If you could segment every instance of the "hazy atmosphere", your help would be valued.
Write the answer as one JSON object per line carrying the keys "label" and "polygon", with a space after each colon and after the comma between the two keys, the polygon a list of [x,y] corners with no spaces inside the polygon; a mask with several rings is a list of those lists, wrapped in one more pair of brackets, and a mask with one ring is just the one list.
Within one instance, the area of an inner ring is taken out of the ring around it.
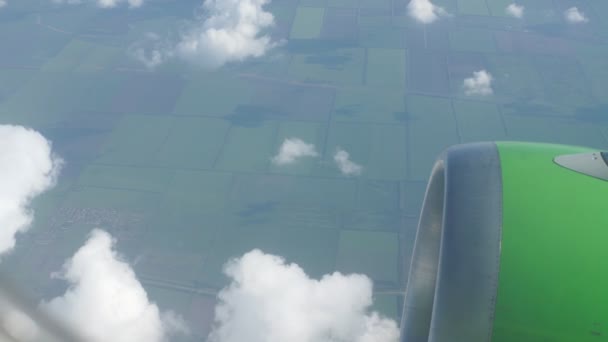
{"label": "hazy atmosphere", "polygon": [[[38,307],[89,341],[335,342],[398,342],[399,324],[419,212],[431,167],[438,154],[449,145],[474,141],[517,140],[572,144],[608,150],[608,26],[606,1],[532,0],[133,0],[0,0],[0,272]],[[3,309],[0,295],[0,325],[7,334],[22,341],[48,341],[44,331],[21,313]]]}

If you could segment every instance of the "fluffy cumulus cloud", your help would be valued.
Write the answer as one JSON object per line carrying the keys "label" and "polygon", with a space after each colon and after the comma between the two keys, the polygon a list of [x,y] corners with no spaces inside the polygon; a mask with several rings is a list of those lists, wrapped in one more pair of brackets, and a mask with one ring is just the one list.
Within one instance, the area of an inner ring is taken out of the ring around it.
{"label": "fluffy cumulus cloud", "polygon": [[39,328],[34,321],[21,311],[17,310],[8,310],[3,314],[2,325],[6,332],[13,338],[19,341],[33,341],[41,332]]}
{"label": "fluffy cumulus cloud", "polygon": [[564,16],[567,21],[571,23],[584,23],[589,21],[589,20],[584,13],[580,11],[577,7],[571,7],[564,12]]}
{"label": "fluffy cumulus cloud", "polygon": [[334,155],[334,161],[343,175],[357,175],[361,174],[362,170],[362,166],[357,164],[350,160],[350,154],[346,151],[340,148],[339,147]]}
{"label": "fluffy cumulus cloud", "polygon": [[260,34],[262,30],[274,25],[274,19],[271,13],[264,11],[263,5],[269,4],[270,0],[206,0],[203,6],[209,15],[201,24],[194,27],[183,35],[181,40],[177,47],[177,53],[184,58],[212,67],[220,66],[227,62],[243,60],[250,57],[258,57],[264,55],[267,50],[273,46],[269,36]]}
{"label": "fluffy cumulus cloud", "polygon": [[408,12],[411,17],[420,22],[426,24],[431,23],[443,16],[447,16],[448,14],[445,9],[432,3],[430,0],[411,0],[407,7]]}
{"label": "fluffy cumulus cloud", "polygon": [[288,138],[284,140],[284,141],[278,151],[277,155],[272,158],[272,162],[277,165],[286,165],[295,163],[298,160],[305,157],[316,157],[318,154],[313,144],[309,144],[298,138]]}
{"label": "fluffy cumulus cloud", "polygon": [[162,313],[155,303],[150,302],[144,289],[130,266],[122,260],[113,249],[114,241],[106,231],[94,230],[85,244],[65,264],[61,275],[70,285],[64,295],[42,303],[41,308],[51,316],[64,323],[87,341],[96,342],[131,342],[136,341],[157,342],[166,341],[171,333],[185,331],[185,327],[179,317],[169,312]]}
{"label": "fluffy cumulus cloud", "polygon": [[0,254],[10,251],[15,245],[15,238],[18,233],[27,230],[33,219],[33,214],[29,206],[32,199],[53,186],[61,164],[61,160],[53,156],[51,143],[39,133],[33,130],[19,126],[5,125],[0,125]]}
{"label": "fluffy cumulus cloud", "polygon": [[524,7],[523,5],[519,5],[515,3],[511,3],[513,4],[509,4],[506,8],[506,13],[511,16],[519,19],[523,18],[524,12]]}
{"label": "fluffy cumulus cloud", "polygon": [[164,342],[173,333],[188,333],[180,317],[170,312],[161,313],[155,304],[150,302],[145,291],[129,265],[121,260],[113,248],[114,241],[109,234],[101,230],[94,230],[85,244],[64,265],[63,272],[58,276],[67,280],[70,286],[63,296],[41,302],[38,310],[19,305],[3,292],[0,292],[0,327],[14,340],[25,342],[50,342],[70,340],[97,342],[115,341],[120,342]]}
{"label": "fluffy cumulus cloud", "polygon": [[493,79],[492,75],[485,70],[481,70],[473,73],[473,76],[465,79],[463,83],[465,94],[469,96],[479,95],[484,96],[493,94],[492,83]]}
{"label": "fluffy cumulus cloud", "polygon": [[285,342],[324,342],[339,341],[362,342],[398,342],[399,332],[396,323],[369,310],[372,303],[372,282],[363,275],[344,275],[337,273],[326,275],[319,280],[309,278],[297,264],[287,264],[281,257],[265,254],[258,250],[254,250],[239,258],[228,263],[224,271],[232,280],[231,284],[219,293],[219,302],[216,308],[215,325],[209,337],[209,342]]}
{"label": "fluffy cumulus cloud", "polygon": [[170,43],[163,39],[157,34],[148,31],[143,40],[134,44],[130,47],[128,52],[133,58],[141,63],[148,68],[152,69],[160,65],[165,62],[174,55],[173,48]]}
{"label": "fluffy cumulus cloud", "polygon": [[105,8],[113,8],[123,4],[127,4],[130,8],[136,8],[142,6],[145,0],[51,0],[55,3],[62,4],[78,4],[87,2],[95,3],[98,7]]}
{"label": "fluffy cumulus cloud", "polygon": [[[166,341],[170,333],[187,331],[181,319],[170,312],[160,312],[157,306],[149,301],[146,293],[130,266],[121,260],[113,248],[114,241],[108,233],[100,230],[94,230],[85,245],[79,249],[71,259],[66,262],[60,276],[66,280],[70,286],[64,295],[40,304],[41,309],[51,317],[60,321],[88,341],[106,341],[127,342],[136,341],[159,342]],[[50,142],[37,132],[20,126],[0,125],[0,204],[0,253],[5,253],[15,247],[15,235],[26,230],[32,221],[32,212],[28,207],[33,198],[54,185],[62,161],[53,156]],[[50,335],[28,316],[14,306],[0,292],[0,325],[5,333],[20,341],[36,342],[53,340]]]}
{"label": "fluffy cumulus cloud", "polygon": [[156,34],[149,34],[146,40],[133,46],[130,54],[149,67],[154,67],[172,58],[176,57],[206,68],[217,68],[227,63],[241,61],[250,58],[263,56],[270,49],[276,45],[269,36],[262,32],[274,25],[274,18],[272,14],[264,10],[264,6],[268,4],[271,0],[205,0],[202,9],[202,15],[183,29],[176,44],[172,44],[162,40]]}

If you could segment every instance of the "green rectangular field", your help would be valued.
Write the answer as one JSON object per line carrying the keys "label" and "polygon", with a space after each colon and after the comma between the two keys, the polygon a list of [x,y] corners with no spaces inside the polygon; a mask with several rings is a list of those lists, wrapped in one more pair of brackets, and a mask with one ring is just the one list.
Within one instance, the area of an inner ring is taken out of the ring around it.
{"label": "green rectangular field", "polygon": [[253,229],[268,227],[287,229],[316,229],[339,230],[343,223],[343,217],[349,213],[355,206],[356,182],[349,180],[334,180],[322,178],[281,176],[244,176],[237,176],[228,202],[229,210],[236,220],[237,226],[249,227]]}
{"label": "green rectangular field", "polygon": [[360,180],[357,195],[357,209],[345,217],[344,222],[344,227],[355,230],[370,230],[399,232],[402,228],[404,211],[400,205],[402,195],[400,182],[395,181]]}
{"label": "green rectangular field", "polygon": [[[116,73],[100,71],[101,72],[89,72],[85,73],[81,72],[74,72],[71,77],[76,78],[75,85],[80,87],[78,91],[70,94],[62,94],[64,102],[68,102],[72,101],[76,110],[88,110],[98,112],[125,114],[125,112],[116,111],[114,105],[114,100],[124,92],[124,85],[132,75],[121,73]],[[138,112],[132,112],[126,114],[136,113]],[[78,100],[74,99],[78,96]],[[66,98],[70,96],[69,100]]]}
{"label": "green rectangular field", "polygon": [[[234,112],[238,106],[248,104],[253,92],[251,84],[246,79],[221,74],[217,72],[203,74],[196,77],[188,83],[185,86],[177,101],[173,110],[173,114],[184,115],[224,116]],[[231,96],[225,96],[228,92]]]}
{"label": "green rectangular field", "polygon": [[391,212],[400,210],[400,186],[399,182],[393,181],[363,180],[358,181],[357,204],[357,211],[384,212],[384,211]]}
{"label": "green rectangular field", "polygon": [[544,95],[543,83],[538,70],[527,57],[516,55],[503,54],[499,55],[488,55],[487,58],[491,69],[495,71],[494,81],[492,85],[496,97],[505,101],[519,101],[523,102],[533,98],[542,98]]}
{"label": "green rectangular field", "polygon": [[106,67],[110,66],[112,63],[123,50],[116,47],[112,47],[77,39],[74,39],[64,47],[60,53],[46,63],[42,68],[43,71],[60,72],[70,71],[89,72],[94,72],[99,71]]}
{"label": "green rectangular field", "polygon": [[229,131],[217,163],[215,167],[220,170],[241,171],[266,171],[275,152],[273,149],[276,138],[278,123],[277,121],[263,121],[261,124],[249,127],[245,126],[232,126]]}
{"label": "green rectangular field", "polygon": [[[210,203],[209,195],[196,196],[192,190],[182,194],[174,194],[179,185],[175,185],[161,200],[161,205],[151,217],[146,234],[143,238],[144,242],[143,246],[151,250],[168,252],[177,250],[197,254],[206,254],[214,240],[218,230],[230,223],[230,218],[223,211],[223,201],[218,197],[218,203]],[[194,189],[202,190],[201,182],[192,185]],[[224,184],[209,186],[212,191]],[[170,202],[174,198],[178,202]]]}
{"label": "green rectangular field", "polygon": [[148,213],[158,208],[161,200],[161,195],[148,192],[125,190],[120,190],[90,187],[80,187],[69,192],[66,199],[62,204],[64,207],[83,208],[95,208],[118,209],[128,211],[132,211],[140,213]]}
{"label": "green rectangular field", "polygon": [[390,0],[359,0],[359,7],[363,9],[379,9],[390,10],[392,5],[392,1]]}
{"label": "green rectangular field", "polygon": [[402,91],[389,89],[380,89],[372,87],[356,87],[351,88],[341,88],[337,90],[332,121],[337,122],[383,123],[390,124],[404,123],[405,119],[405,97]]}
{"label": "green rectangular field", "polygon": [[76,72],[97,72],[101,70],[107,69],[112,66],[114,63],[124,52],[121,48],[96,44],[92,50],[81,62],[75,69]]}
{"label": "green rectangular field", "polygon": [[[3,65],[10,65],[20,67],[33,67],[37,69],[41,67],[49,60],[62,50],[65,45],[69,43],[73,35],[67,35],[63,33],[46,29],[37,24],[37,15],[25,15],[28,11],[20,12],[18,11],[10,12],[16,2],[10,4],[11,9],[3,10],[6,15],[0,24],[0,40],[3,44],[2,46],[3,52],[0,56],[0,63]],[[15,16],[16,20],[12,19]],[[12,53],[5,53],[8,51]]]}
{"label": "green rectangular field", "polygon": [[486,4],[486,0],[458,0],[458,8],[460,14],[469,15],[476,15],[485,16],[489,15],[488,7]]}
{"label": "green rectangular field", "polygon": [[194,214],[220,211],[224,209],[229,195],[233,180],[233,176],[231,173],[207,171],[176,171],[167,188],[164,200],[164,207],[174,209],[184,213]]}
{"label": "green rectangular field", "polygon": [[246,208],[253,209],[271,209],[276,207],[287,208],[300,208],[304,210],[311,207],[314,212],[318,207],[341,212],[353,210],[356,205],[357,182],[353,179],[338,179],[277,175],[242,175],[236,176],[229,201],[230,205],[240,209]]}
{"label": "green rectangular field", "polygon": [[[144,286],[157,286],[163,288],[167,288],[174,283],[190,286],[196,281],[196,272],[203,262],[203,256],[201,251],[197,252],[186,252],[183,245],[174,245],[173,241],[178,241],[183,238],[178,231],[170,236],[166,234],[161,238],[165,243],[161,249],[154,249],[147,239],[141,258],[140,258],[135,269],[140,280]],[[187,240],[192,241],[199,238],[198,236],[187,236]],[[172,246],[173,250],[169,250]]]}
{"label": "green rectangular field", "polygon": [[294,162],[286,164],[278,164],[274,161],[270,166],[270,172],[276,173],[308,175],[312,173],[319,161],[318,157],[324,146],[326,128],[327,124],[323,123],[304,122],[292,121],[284,121],[280,123],[277,138],[274,149],[276,156],[286,139],[301,139],[304,143],[313,145],[318,156],[307,156],[300,158],[296,158]]}
{"label": "green rectangular field", "polygon": [[118,189],[143,191],[161,193],[165,191],[173,175],[173,171],[166,169],[159,169],[115,166],[95,165],[90,165],[82,171],[77,182],[78,186],[87,186],[107,188]]}
{"label": "green rectangular field", "polygon": [[407,177],[406,161],[407,157],[406,139],[407,133],[407,129],[405,125],[376,125],[372,127],[373,134],[370,142],[371,148],[370,153],[369,164],[364,166],[364,174],[367,178],[386,180],[401,180]]}
{"label": "green rectangular field", "polygon": [[[206,211],[193,212],[188,208],[181,208],[175,205],[167,205],[167,198],[163,198],[160,206],[153,214],[149,214],[150,219],[146,226],[145,236],[139,238],[141,245],[142,252],[146,251],[159,256],[154,263],[164,264],[170,267],[170,263],[165,264],[162,259],[171,257],[172,252],[180,259],[184,257],[193,258],[204,257],[209,251],[214,242],[219,230],[229,226],[231,221],[229,217],[223,213]],[[196,273],[191,270],[191,281]],[[200,267],[200,260],[195,266]],[[184,255],[180,255],[174,251],[178,251]]]}
{"label": "green rectangular field", "polygon": [[207,169],[212,167],[224,143],[225,138],[230,126],[228,121],[221,119],[197,117],[175,117],[166,139],[155,154],[153,164],[161,166],[175,168],[205,168]]}
{"label": "green rectangular field", "polygon": [[115,112],[139,114],[167,115],[172,112],[186,82],[183,77],[172,73],[130,73],[121,84],[116,95],[111,101],[111,111]]}
{"label": "green rectangular field", "polygon": [[153,162],[158,151],[163,144],[170,131],[174,118],[165,116],[133,115],[125,115],[117,125],[102,148],[98,162],[109,164],[132,165],[149,165]]}
{"label": "green rectangular field", "polygon": [[454,100],[453,104],[460,133],[463,142],[504,140],[506,136],[505,128],[502,121],[500,113],[496,104],[476,101]]}
{"label": "green rectangular field", "polygon": [[300,0],[298,3],[299,6],[310,7],[326,7],[327,3],[328,0]]}
{"label": "green rectangular field", "polygon": [[351,0],[327,0],[327,7],[344,8],[357,8],[359,4],[355,1]]}
{"label": "green rectangular field", "polygon": [[31,79],[38,71],[10,68],[0,68],[0,103],[10,96]]}
{"label": "green rectangular field", "polygon": [[389,232],[342,230],[340,234],[338,252],[336,263],[337,270],[344,273],[358,273],[366,275],[372,279],[378,284],[396,286],[399,282],[398,275],[399,255],[398,251],[399,247],[398,234]]}
{"label": "green rectangular field", "polygon": [[345,85],[361,85],[363,80],[364,58],[364,53],[363,49],[353,48],[340,48],[309,54],[294,54],[289,69],[289,76],[299,81],[336,84]]}
{"label": "green rectangular field", "polygon": [[405,87],[405,67],[406,65],[405,50],[401,49],[391,49],[369,48],[367,52],[366,83],[370,86],[391,88],[392,89]]}
{"label": "green rectangular field", "polygon": [[[393,27],[391,12],[389,11],[376,11],[372,10],[370,11],[360,11],[358,19],[358,25],[361,27],[367,27],[371,26],[378,27]],[[405,16],[396,20],[397,24],[408,22]],[[402,27],[406,24],[403,24],[398,27]]]}
{"label": "green rectangular field", "polygon": [[406,36],[405,29],[398,27],[367,26],[361,26],[359,29],[359,44],[361,47],[372,48],[378,48],[401,49],[405,48]]}
{"label": "green rectangular field", "polygon": [[241,175],[236,177],[228,204],[229,209],[235,220],[236,225],[254,228],[269,227],[296,229],[316,229],[339,230],[343,222],[343,217],[349,213],[355,207],[357,184],[354,180],[340,180],[310,177],[298,177],[278,175]]}
{"label": "green rectangular field", "polygon": [[229,212],[234,219],[234,224],[237,226],[248,227],[252,229],[271,227],[283,229],[318,229],[338,231],[345,223],[344,217],[348,214],[348,210],[343,210],[333,207],[323,207],[316,205],[294,205],[288,202],[284,203],[272,201],[251,203],[246,205],[234,203],[229,204]]}
{"label": "green rectangular field", "polygon": [[291,39],[315,39],[320,35],[323,22],[324,13],[325,9],[322,7],[298,7],[292,26],[290,36]]}
{"label": "green rectangular field", "polygon": [[345,228],[355,230],[375,231],[392,232],[398,232],[402,229],[403,216],[398,212],[380,212],[358,211],[349,214],[344,218],[344,222],[343,224]]}
{"label": "green rectangular field", "polygon": [[409,119],[408,153],[409,157],[408,162],[409,162],[408,175],[409,180],[426,180],[429,175],[436,158],[444,149],[452,145],[460,142],[458,131],[454,117],[450,100],[444,98],[412,95],[406,98],[406,106]]}
{"label": "green rectangular field", "polygon": [[450,41],[450,48],[455,51],[463,51],[485,53],[492,53],[497,51],[492,31],[483,29],[473,28],[455,28],[450,31],[449,37]]}
{"label": "green rectangular field", "polygon": [[30,126],[57,125],[67,119],[73,112],[85,110],[105,111],[111,108],[111,100],[117,93],[122,79],[121,75],[99,75],[53,72],[41,72],[34,75],[0,104],[0,112],[4,113],[15,124],[24,124]]}
{"label": "green rectangular field", "polygon": [[550,57],[545,57],[534,56],[533,63],[540,74],[543,84],[545,101],[552,103],[558,106],[566,106],[583,107],[592,105],[596,102],[592,97],[592,92],[589,80],[581,69],[580,62],[576,59],[569,57],[558,57],[554,56]]}
{"label": "green rectangular field", "polygon": [[55,72],[70,71],[74,70],[89,53],[93,46],[89,43],[78,39],[74,39],[67,44],[59,53],[42,67],[43,71]]}

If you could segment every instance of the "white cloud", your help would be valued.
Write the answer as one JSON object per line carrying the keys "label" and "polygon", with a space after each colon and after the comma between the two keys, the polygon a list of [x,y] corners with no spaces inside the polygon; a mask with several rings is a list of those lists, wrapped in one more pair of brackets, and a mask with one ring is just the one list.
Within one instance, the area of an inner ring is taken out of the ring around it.
{"label": "white cloud", "polygon": [[29,206],[32,199],[53,186],[60,168],[61,161],[52,155],[51,143],[36,131],[19,126],[5,125],[0,125],[0,254],[10,251],[15,245],[15,237],[17,233],[27,231],[33,219],[33,214]]}
{"label": "white cloud", "polygon": [[523,5],[519,5],[515,3],[511,3],[513,4],[509,4],[506,8],[506,13],[511,16],[519,19],[523,18],[524,12],[524,7]]}
{"label": "white cloud", "polygon": [[279,150],[277,155],[272,158],[272,162],[277,165],[285,165],[295,163],[299,159],[306,157],[315,157],[318,155],[313,144],[309,144],[305,142],[298,138],[286,138],[283,142]]}
{"label": "white cloud", "polygon": [[136,8],[142,6],[145,0],[51,0],[55,3],[62,4],[79,4],[85,2],[94,2],[98,7],[105,8],[113,8],[122,4],[125,3],[131,8]]}
{"label": "white cloud", "polygon": [[568,22],[573,23],[584,23],[589,21],[589,20],[585,15],[584,13],[580,11],[577,7],[571,7],[564,12],[564,16]]}
{"label": "white cloud", "polygon": [[152,69],[164,63],[174,55],[173,50],[169,43],[165,41],[158,35],[149,31],[143,40],[134,44],[129,47],[128,54],[135,59],[146,66],[147,68]]}
{"label": "white cloud", "polygon": [[348,152],[340,148],[339,147],[334,156],[334,160],[341,172],[345,175],[359,175],[362,171],[362,166],[359,165],[350,160],[350,156]]}
{"label": "white cloud", "polygon": [[147,36],[147,45],[153,45],[145,48],[146,42],[136,44],[131,50],[131,55],[149,67],[155,67],[172,58],[177,57],[206,68],[217,68],[227,63],[240,61],[265,55],[268,50],[277,45],[268,35],[263,34],[264,30],[274,26],[274,18],[272,14],[264,10],[264,6],[269,4],[271,0],[205,0],[202,7],[204,15],[197,18],[180,33],[177,45],[160,41],[157,36]]}
{"label": "white cloud", "polygon": [[64,264],[64,268],[60,276],[67,280],[70,286],[63,296],[41,303],[41,308],[51,316],[66,324],[87,341],[98,342],[131,342],[136,341],[157,342],[166,341],[171,332],[185,332],[185,327],[179,317],[169,312],[161,313],[156,304],[150,302],[144,289],[130,266],[120,258],[113,249],[114,241],[107,232],[96,229],[91,234],[87,242]]}
{"label": "white cloud", "polygon": [[[147,295],[130,266],[121,260],[113,249],[113,241],[110,235],[100,230],[94,230],[88,240],[64,266],[62,276],[70,283],[70,287],[63,296],[41,303],[41,307],[54,318],[63,321],[89,341],[139,341],[162,342],[173,332],[185,332],[185,327],[179,317],[169,312],[161,313],[155,304],[149,302]],[[61,160],[53,156],[50,142],[37,132],[20,126],[0,125],[0,203],[0,253],[4,253],[15,247],[15,234],[26,230],[32,222],[32,213],[28,206],[34,197],[53,186],[61,165]],[[14,338],[24,341],[51,341],[49,337],[32,319],[0,297],[0,326]]]}
{"label": "white cloud", "polygon": [[0,8],[5,7],[7,5],[7,1],[5,0],[0,0]]}
{"label": "white cloud", "polygon": [[465,94],[470,96],[475,95],[481,95],[483,96],[488,95],[492,95],[493,91],[491,86],[493,79],[492,75],[485,70],[481,70],[473,73],[473,76],[465,79],[463,84],[465,92]]}
{"label": "white cloud", "polygon": [[408,12],[411,17],[420,22],[425,24],[434,22],[442,16],[447,16],[448,14],[445,9],[439,6],[434,5],[430,0],[411,0],[408,5]]}
{"label": "white cloud", "polygon": [[209,16],[183,34],[176,50],[181,57],[209,67],[218,67],[228,62],[241,61],[250,57],[259,57],[265,54],[268,49],[274,46],[269,36],[260,34],[262,30],[274,25],[274,16],[269,12],[264,11],[263,6],[271,2],[269,0],[206,0],[203,6]]}
{"label": "white cloud", "polygon": [[372,283],[366,276],[354,274],[346,275],[335,273],[324,276],[319,280],[309,278],[297,264],[286,264],[282,258],[264,253],[258,250],[254,250],[230,262],[225,266],[225,273],[232,279],[232,283],[218,294],[219,302],[216,308],[215,325],[209,337],[209,342],[325,342],[338,341],[361,342],[398,342],[399,333],[396,322],[369,311],[372,301]]}
{"label": "white cloud", "polygon": [[[3,331],[15,340],[25,342],[36,341],[41,336],[42,332],[36,323],[27,315],[3,298],[0,302],[0,324],[2,327]],[[0,341],[3,341],[0,337]]]}

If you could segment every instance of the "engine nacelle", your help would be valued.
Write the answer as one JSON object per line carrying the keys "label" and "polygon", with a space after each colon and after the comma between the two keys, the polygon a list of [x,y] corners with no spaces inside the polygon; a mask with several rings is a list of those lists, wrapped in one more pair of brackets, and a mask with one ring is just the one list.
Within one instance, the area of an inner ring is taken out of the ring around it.
{"label": "engine nacelle", "polygon": [[607,155],[584,148],[555,145],[505,142],[460,145],[448,149],[438,159],[431,174],[420,218],[405,298],[402,325],[402,342],[445,342],[608,341],[608,170]]}

